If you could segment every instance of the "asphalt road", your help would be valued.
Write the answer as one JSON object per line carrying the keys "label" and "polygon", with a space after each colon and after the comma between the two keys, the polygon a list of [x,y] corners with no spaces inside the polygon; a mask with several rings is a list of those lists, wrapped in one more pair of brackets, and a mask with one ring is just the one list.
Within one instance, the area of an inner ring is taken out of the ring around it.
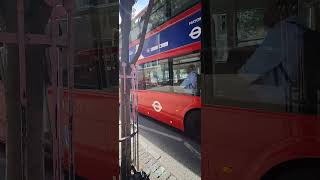
{"label": "asphalt road", "polygon": [[139,132],[142,137],[146,139],[150,142],[155,146],[156,146],[164,152],[161,156],[165,156],[167,155],[174,158],[177,162],[181,163],[186,169],[201,177],[201,166],[200,143],[193,140],[189,138],[183,133],[177,130],[162,123],[160,123],[150,118],[139,115]]}

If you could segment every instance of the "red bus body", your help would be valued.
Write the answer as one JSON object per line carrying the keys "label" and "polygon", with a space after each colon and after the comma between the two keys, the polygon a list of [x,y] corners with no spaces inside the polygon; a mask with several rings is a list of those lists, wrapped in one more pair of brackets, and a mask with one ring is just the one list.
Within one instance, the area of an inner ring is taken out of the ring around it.
{"label": "red bus body", "polygon": [[[118,118],[119,102],[117,93],[108,93],[95,90],[74,90],[72,93],[74,97],[74,129],[75,133],[74,138],[75,160],[75,167],[77,175],[83,177],[94,180],[109,179],[118,178],[119,172],[119,167],[118,124]],[[68,94],[68,91],[65,91],[65,98]],[[63,118],[67,117],[66,111]],[[64,98],[64,104],[67,105],[67,103]]]}
{"label": "red bus body", "polygon": [[211,179],[232,180],[236,179],[243,180],[258,180],[270,170],[278,165],[292,161],[302,159],[320,159],[320,124],[319,117],[315,116],[301,115],[282,113],[275,113],[245,109],[225,107],[204,106],[202,109],[203,124],[202,129],[203,134],[202,145],[202,179]]}
{"label": "red bus body", "polygon": [[[138,96],[138,110],[140,113],[153,118],[157,120],[184,131],[184,118],[186,114],[192,110],[201,108],[201,104],[200,97],[169,93],[156,92],[145,90],[141,90],[137,92]],[[160,113],[153,108],[153,103],[157,101],[159,102],[162,109]]]}
{"label": "red bus body", "polygon": [[[318,79],[319,57],[315,51],[319,46],[311,48],[309,42],[304,39],[309,36],[296,33],[301,29],[283,20],[268,28],[269,32],[262,39],[262,43],[256,43],[240,45],[238,33],[241,27],[243,35],[247,26],[255,30],[254,23],[245,26],[229,23],[233,18],[237,19],[237,23],[241,22],[240,15],[243,11],[248,21],[258,17],[258,12],[262,12],[260,18],[262,22],[265,16],[277,14],[279,9],[271,10],[269,2],[286,2],[280,1],[258,0],[260,1],[241,0],[237,1],[237,5],[232,4],[236,1],[214,0],[204,0],[203,5],[204,15],[202,20],[208,23],[203,27],[203,33],[206,37],[202,41],[204,51],[202,55],[203,67],[204,86],[202,113],[202,139],[201,143],[202,152],[201,156],[202,162],[202,179],[209,180],[241,180],[308,179],[309,175],[315,179],[320,178],[319,170],[320,158],[320,130],[319,107],[319,94],[315,95],[315,91],[319,92]],[[290,72],[288,77],[294,79],[291,84],[286,81],[281,73],[267,76],[265,72],[276,71],[279,66],[272,66],[273,60],[280,57],[287,60],[283,65],[284,72]],[[313,19],[315,24],[319,25],[319,16],[306,16],[298,11],[298,17],[302,19]],[[315,43],[319,42],[319,27],[311,33],[313,39],[318,38]],[[215,49],[221,50],[216,54],[226,52],[227,56],[214,55]],[[298,10],[306,8],[302,3],[295,6]],[[258,76],[257,81],[245,81],[254,76]],[[294,49],[291,45],[295,45],[297,39],[302,41]],[[318,9],[319,4],[308,6],[308,8]],[[299,51],[306,53],[293,56],[289,55]],[[287,53],[284,57],[276,53],[286,51]],[[287,45],[277,48],[279,42]],[[250,20],[248,11],[254,14]],[[275,81],[279,80],[277,85],[270,77],[274,77]],[[299,57],[298,65],[293,62]],[[225,36],[225,44],[220,43]],[[225,61],[217,58],[221,57],[226,57]],[[294,90],[287,88],[288,86],[296,88]],[[255,37],[253,30],[250,37]],[[265,54],[264,48],[269,52]],[[274,59],[269,58],[271,54]],[[301,81],[303,85],[298,86]],[[313,98],[318,99],[316,103]],[[254,65],[249,63],[254,61]],[[279,30],[281,27],[284,31]]]}
{"label": "red bus body", "polygon": [[[185,130],[184,123],[185,117],[187,113],[193,110],[199,110],[201,107],[201,100],[200,96],[194,96],[190,95],[173,93],[169,92],[163,92],[148,90],[137,90],[138,100],[138,112],[145,115],[183,131]],[[200,51],[201,47],[201,40],[185,44],[182,46],[178,46],[174,48],[146,57],[140,58],[136,64],[139,65],[157,60],[168,58],[175,57],[187,54],[194,52]],[[146,34],[146,41],[151,38],[161,33],[170,28],[177,28],[174,26],[179,26],[181,22],[190,17],[194,16],[201,11],[201,4],[199,3],[183,12],[179,14],[175,17],[167,21],[163,24],[157,27],[153,30]],[[153,105],[156,101],[161,106],[161,110],[158,113],[155,109]],[[136,46],[139,42],[139,40],[135,40],[130,44],[130,48]],[[175,34],[165,34],[174,38]]]}
{"label": "red bus body", "polygon": [[[100,90],[84,90],[76,89],[72,91],[74,106],[74,138],[75,160],[75,169],[77,175],[91,180],[112,179],[118,179],[119,173],[119,148],[118,144],[119,136],[118,130],[119,106],[119,99],[118,92],[108,92]],[[5,99],[3,84],[0,82],[0,142],[5,143],[6,138],[5,117]],[[64,90],[63,104],[62,109],[62,117],[65,124],[67,124],[68,118],[67,113],[68,101],[68,90]],[[52,91],[49,90],[48,104],[52,106]],[[63,128],[64,136],[67,137],[67,130]],[[63,139],[64,145],[65,145],[65,139]]]}

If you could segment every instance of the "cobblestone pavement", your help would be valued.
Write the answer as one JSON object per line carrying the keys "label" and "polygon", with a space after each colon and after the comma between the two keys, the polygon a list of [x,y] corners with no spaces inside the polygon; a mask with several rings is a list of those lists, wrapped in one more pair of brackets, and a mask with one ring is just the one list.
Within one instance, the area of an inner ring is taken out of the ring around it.
{"label": "cobblestone pavement", "polygon": [[201,163],[200,144],[189,139],[184,134],[179,132],[174,129],[157,122],[145,117],[139,116],[139,149],[140,169],[142,168],[145,172],[150,173],[150,179],[166,179],[173,180],[171,179],[188,180],[201,180]]}
{"label": "cobblestone pavement", "polygon": [[146,148],[140,145],[139,152],[139,159],[140,169],[147,173],[149,176],[151,180],[175,180],[177,179],[172,173],[167,170],[160,164],[159,159],[162,157],[159,155],[154,153],[152,154],[147,151]]}

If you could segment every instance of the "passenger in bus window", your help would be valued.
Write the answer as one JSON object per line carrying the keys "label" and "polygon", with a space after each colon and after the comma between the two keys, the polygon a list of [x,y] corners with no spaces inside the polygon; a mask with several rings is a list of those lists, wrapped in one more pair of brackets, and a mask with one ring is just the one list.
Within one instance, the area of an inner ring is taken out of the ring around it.
{"label": "passenger in bus window", "polygon": [[180,86],[181,86],[185,89],[191,94],[195,94],[197,89],[197,79],[198,75],[196,71],[195,65],[193,64],[192,64],[188,66],[187,71],[188,75],[186,79],[182,82]]}
{"label": "passenger in bus window", "polygon": [[152,75],[151,82],[155,84],[155,86],[158,86],[159,84],[159,78],[157,72],[153,72]]}
{"label": "passenger in bus window", "polygon": [[[317,46],[318,33],[312,30],[303,22],[304,18],[302,14],[298,14],[298,0],[271,0],[270,5],[265,14],[264,22],[270,29],[262,44],[258,47],[254,53],[246,62],[238,72],[249,81],[250,87],[247,88],[251,90],[252,97],[261,102],[270,102],[268,103],[283,105],[283,108],[290,107],[291,111],[293,111],[291,107],[297,107],[295,111],[315,112],[315,105],[316,94],[312,85],[317,83],[317,80],[303,79],[309,74],[317,74],[311,67],[318,67],[317,59],[319,55],[312,47]],[[301,92],[305,91],[306,84],[308,84],[308,93],[301,94],[292,92]],[[309,104],[304,103],[307,97]],[[292,104],[293,100],[300,103]],[[312,77],[317,77],[316,75]]]}
{"label": "passenger in bus window", "polygon": [[294,85],[291,83],[297,80],[296,73],[299,59],[303,41],[303,30],[297,19],[297,0],[271,0],[264,17],[265,24],[270,30],[262,44],[257,48],[255,52],[242,67],[238,72],[247,74],[258,75],[259,81],[270,85]]}

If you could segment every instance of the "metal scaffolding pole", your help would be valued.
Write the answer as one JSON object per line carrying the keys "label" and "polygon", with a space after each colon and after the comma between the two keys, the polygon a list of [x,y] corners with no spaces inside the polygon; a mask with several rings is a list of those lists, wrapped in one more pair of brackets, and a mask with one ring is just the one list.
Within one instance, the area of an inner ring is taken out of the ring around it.
{"label": "metal scaffolding pole", "polygon": [[[69,76],[69,88],[73,88],[72,49],[72,42],[71,40],[72,28],[69,28],[68,34],[60,36],[57,18],[68,15],[69,27],[72,27],[73,9],[74,0],[63,1],[55,0],[31,1],[19,0],[15,1],[8,0],[0,2],[0,11],[4,11],[4,17],[8,31],[4,32],[0,32],[0,42],[7,45],[8,59],[6,79],[11,82],[6,84],[6,97],[9,126],[8,128],[7,151],[7,179],[17,180],[26,179],[44,179],[44,175],[43,166],[37,169],[34,165],[42,165],[37,163],[32,163],[31,161],[40,161],[43,157],[43,153],[36,154],[29,142],[31,142],[41,149],[35,151],[43,152],[41,139],[43,135],[37,136],[44,132],[40,125],[32,120],[33,117],[39,119],[39,114],[35,108],[40,107],[38,103],[43,103],[43,100],[34,100],[37,91],[42,91],[33,88],[37,80],[43,81],[43,75],[35,81],[32,77],[31,62],[36,59],[41,61],[45,47],[50,47],[50,55],[52,71],[53,93],[53,98],[50,111],[51,130],[53,139],[54,179],[63,179],[62,162],[63,155],[62,132],[63,123],[61,113],[63,92],[62,87],[62,70],[60,67],[61,61],[59,48],[64,48],[68,53],[68,62],[70,71]],[[68,128],[70,129],[69,138],[72,139],[72,126],[73,122],[72,107],[72,98],[68,98],[69,108]],[[74,175],[73,148],[70,148],[69,155],[70,172]],[[49,21],[49,35],[44,34],[44,29],[48,22],[47,16],[51,13],[51,17]],[[41,13],[31,17],[26,16],[25,7],[33,13]],[[28,107],[31,104],[36,103],[36,106]],[[37,68],[41,69],[41,65],[37,64]],[[34,54],[38,58],[31,58]],[[38,159],[32,156],[39,155]],[[24,3],[30,3],[28,7]],[[27,24],[25,18],[29,18]],[[26,63],[27,57],[30,62]],[[12,18],[17,20],[12,22]],[[42,21],[37,21],[38,17]],[[43,82],[39,82],[41,87]],[[65,3],[68,7],[63,6]]]}

